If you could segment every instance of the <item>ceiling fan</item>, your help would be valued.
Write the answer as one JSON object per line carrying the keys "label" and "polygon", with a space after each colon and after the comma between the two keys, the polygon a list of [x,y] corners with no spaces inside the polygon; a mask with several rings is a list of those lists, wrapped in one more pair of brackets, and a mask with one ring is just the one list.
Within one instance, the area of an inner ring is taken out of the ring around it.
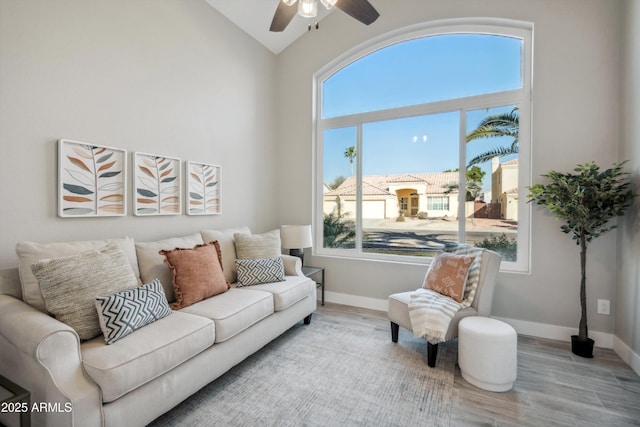
{"label": "ceiling fan", "polygon": [[[270,31],[275,32],[280,32],[284,30],[296,14],[303,17],[312,18],[316,16],[318,5],[316,0],[280,0],[276,10],[271,24]],[[366,25],[373,23],[379,16],[379,14],[374,7],[370,4],[368,0],[320,0],[324,7],[329,10],[335,6],[352,17]],[[298,2],[297,6],[294,4]]]}

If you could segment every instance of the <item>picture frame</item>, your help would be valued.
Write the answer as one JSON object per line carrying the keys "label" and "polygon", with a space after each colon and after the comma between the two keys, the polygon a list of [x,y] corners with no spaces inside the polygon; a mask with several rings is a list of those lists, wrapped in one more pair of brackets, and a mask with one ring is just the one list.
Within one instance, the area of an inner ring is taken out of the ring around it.
{"label": "picture frame", "polygon": [[127,212],[127,150],[120,148],[98,145],[90,143],[66,139],[59,139],[58,144],[58,216],[63,218],[80,217],[96,217],[125,216]]}
{"label": "picture frame", "polygon": [[215,215],[221,213],[221,166],[211,164],[192,161],[186,161],[186,211],[187,215]]}
{"label": "picture frame", "polygon": [[181,160],[178,158],[139,152],[134,152],[133,157],[133,168],[134,216],[179,215],[182,213],[181,166]]}

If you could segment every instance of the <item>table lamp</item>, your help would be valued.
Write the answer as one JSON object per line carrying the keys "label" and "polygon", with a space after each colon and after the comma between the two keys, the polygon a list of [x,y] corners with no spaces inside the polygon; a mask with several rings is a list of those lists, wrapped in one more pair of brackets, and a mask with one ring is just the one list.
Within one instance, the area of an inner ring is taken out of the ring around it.
{"label": "table lamp", "polygon": [[280,229],[282,248],[289,249],[289,254],[300,258],[303,263],[304,259],[304,248],[312,247],[312,238],[311,225],[282,225]]}

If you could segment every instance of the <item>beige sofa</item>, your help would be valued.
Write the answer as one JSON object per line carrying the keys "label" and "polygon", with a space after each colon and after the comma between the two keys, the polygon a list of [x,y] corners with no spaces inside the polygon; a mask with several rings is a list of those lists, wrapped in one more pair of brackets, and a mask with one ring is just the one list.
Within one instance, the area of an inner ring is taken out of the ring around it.
{"label": "beige sofa", "polygon": [[[302,275],[300,259],[284,255],[285,281],[244,287],[232,287],[227,291],[177,311],[138,330],[110,345],[106,345],[103,336],[81,342],[75,330],[46,313],[39,304],[38,295],[27,283],[29,279],[24,270],[34,259],[78,253],[90,247],[105,245],[105,241],[47,244],[18,244],[20,268],[0,269],[0,374],[30,391],[32,404],[48,403],[48,411],[31,413],[33,425],[70,426],[138,426],[145,425],[212,381],[303,319],[308,324],[316,307],[316,287],[314,282]],[[237,229],[207,230],[188,236],[154,242],[134,242],[131,238],[117,239],[142,284],[159,277],[169,300],[173,297],[169,270],[158,250],[179,247],[191,247],[195,244],[217,240],[220,244],[224,274],[229,283],[235,283],[234,267],[236,255],[233,236],[235,232],[250,233],[247,227]],[[18,414],[0,414],[0,422],[10,426],[19,422]]]}

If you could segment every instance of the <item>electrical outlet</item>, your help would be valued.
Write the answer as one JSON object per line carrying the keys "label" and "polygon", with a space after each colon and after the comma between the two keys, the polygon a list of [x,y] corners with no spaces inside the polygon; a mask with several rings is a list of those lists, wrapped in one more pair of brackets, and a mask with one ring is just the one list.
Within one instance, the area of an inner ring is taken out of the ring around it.
{"label": "electrical outlet", "polygon": [[609,315],[610,315],[610,301],[608,300],[598,299],[597,302],[597,310],[598,314]]}

